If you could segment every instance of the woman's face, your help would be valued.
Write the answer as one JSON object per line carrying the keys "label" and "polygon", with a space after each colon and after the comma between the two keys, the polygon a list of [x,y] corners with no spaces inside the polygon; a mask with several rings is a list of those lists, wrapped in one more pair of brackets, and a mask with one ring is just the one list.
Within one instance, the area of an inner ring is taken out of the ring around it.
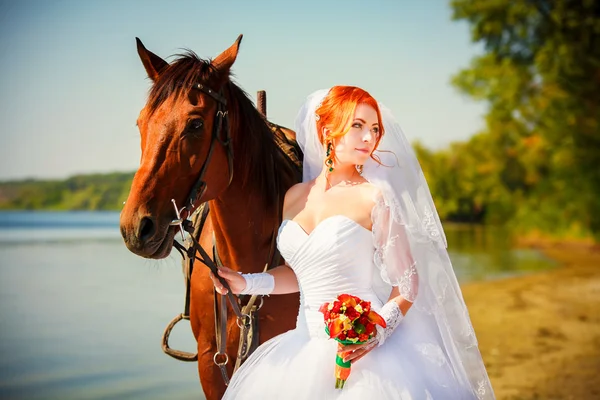
{"label": "woman's face", "polygon": [[372,107],[366,104],[359,104],[356,108],[354,118],[352,122],[350,130],[343,136],[334,140],[335,163],[362,165],[367,161],[374,149],[378,138],[380,134],[380,129],[376,110]]}

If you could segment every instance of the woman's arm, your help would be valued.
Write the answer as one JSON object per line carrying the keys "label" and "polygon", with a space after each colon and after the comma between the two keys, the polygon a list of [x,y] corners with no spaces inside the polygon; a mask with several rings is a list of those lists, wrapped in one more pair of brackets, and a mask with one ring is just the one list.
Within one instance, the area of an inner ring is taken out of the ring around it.
{"label": "woman's arm", "polygon": [[[296,276],[292,269],[286,264],[274,268],[265,273],[247,274],[242,274],[232,269],[225,267],[219,268],[219,276],[223,278],[228,284],[234,294],[259,294],[263,295],[278,294],[285,294],[298,292],[299,288]],[[213,274],[209,271],[209,275],[212,280],[217,292],[221,294],[227,294],[227,290]]]}
{"label": "woman's arm", "polygon": [[295,293],[299,291],[299,288],[297,278],[290,266],[287,263],[277,267],[267,272],[273,276],[275,281],[274,288],[271,294],[284,294]]}
{"label": "woman's arm", "polygon": [[413,302],[407,300],[401,295],[399,290],[397,286],[393,286],[388,302],[393,301],[395,302],[402,313],[404,315],[406,315],[408,311],[412,306]]}
{"label": "woman's arm", "polygon": [[363,344],[349,345],[343,346],[344,355],[343,360],[347,361],[351,360],[355,362],[366,355],[376,346],[383,343],[392,333],[404,318],[406,314],[412,306],[413,302],[407,300],[401,295],[397,286],[393,286],[389,299],[383,306],[380,313],[386,323],[386,328],[377,327],[377,333],[376,338]]}
{"label": "woman's arm", "polygon": [[[242,274],[232,269],[224,267],[219,269],[219,276],[226,281],[234,294],[258,294],[262,295],[295,293],[299,291],[297,279],[295,274],[289,265],[286,263],[270,270],[264,273]],[[307,186],[301,183],[293,186],[287,191],[284,198],[283,211],[283,219],[292,219]],[[213,274],[208,273],[218,293],[223,294],[227,294],[227,290]]]}
{"label": "woman's arm", "polygon": [[393,276],[392,289],[387,301],[380,310],[380,314],[386,322],[386,328],[377,327],[377,334],[375,339],[365,344],[344,346],[344,361],[360,359],[376,346],[383,344],[399,325],[409,311],[417,297],[419,286],[419,278],[415,261],[412,254],[406,230],[402,224],[396,223],[391,219],[387,209],[375,210],[374,216],[376,220],[377,231],[374,231],[380,264],[386,265],[386,273]]}

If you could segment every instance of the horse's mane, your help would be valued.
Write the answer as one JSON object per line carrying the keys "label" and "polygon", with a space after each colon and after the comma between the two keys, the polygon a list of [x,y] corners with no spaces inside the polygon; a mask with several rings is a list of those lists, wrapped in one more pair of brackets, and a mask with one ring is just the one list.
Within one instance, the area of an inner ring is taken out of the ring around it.
{"label": "horse's mane", "polygon": [[[276,193],[282,196],[291,185],[298,181],[298,168],[278,145],[277,140],[281,141],[270,128],[266,120],[258,111],[246,92],[229,79],[224,87],[225,95],[228,99],[228,108],[234,152],[234,174],[240,174],[243,187],[251,185],[257,194],[263,197],[267,209],[273,211],[276,206]],[[211,87],[210,78],[215,76],[215,69],[208,60],[201,59],[191,50],[177,56],[175,60],[162,72],[150,91],[148,102],[149,110],[152,114],[163,102],[171,96],[178,98],[189,91],[195,83],[203,82]],[[270,178],[276,175],[280,178],[275,180]]]}
{"label": "horse's mane", "polygon": [[215,70],[209,60],[201,60],[192,50],[188,50],[182,54],[175,55],[175,59],[165,70],[161,71],[158,79],[152,87],[148,99],[148,104],[150,113],[154,113],[163,102],[173,95],[178,99],[182,94],[186,93],[195,83],[206,82]]}

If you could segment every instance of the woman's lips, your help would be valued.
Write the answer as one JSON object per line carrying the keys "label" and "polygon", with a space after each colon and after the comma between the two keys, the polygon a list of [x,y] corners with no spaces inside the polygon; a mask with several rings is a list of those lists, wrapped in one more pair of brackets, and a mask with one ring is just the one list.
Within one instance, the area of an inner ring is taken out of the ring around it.
{"label": "woman's lips", "polygon": [[369,150],[367,149],[359,149],[357,148],[356,150],[362,153],[367,154],[369,153]]}

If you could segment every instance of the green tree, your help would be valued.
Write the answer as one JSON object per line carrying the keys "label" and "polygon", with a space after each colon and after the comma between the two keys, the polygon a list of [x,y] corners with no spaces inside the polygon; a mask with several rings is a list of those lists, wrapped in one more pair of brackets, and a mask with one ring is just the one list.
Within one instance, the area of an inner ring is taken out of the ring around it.
{"label": "green tree", "polygon": [[568,231],[575,234],[588,231],[600,240],[600,130],[598,122],[600,114],[600,0],[453,0],[451,4],[454,12],[453,19],[469,21],[473,40],[484,44],[486,53],[472,60],[470,67],[459,72],[452,81],[459,90],[475,99],[486,101],[490,105],[487,117],[486,141],[497,149],[496,160],[505,160],[498,181],[513,195],[515,223],[530,228],[537,227],[551,232]]}

